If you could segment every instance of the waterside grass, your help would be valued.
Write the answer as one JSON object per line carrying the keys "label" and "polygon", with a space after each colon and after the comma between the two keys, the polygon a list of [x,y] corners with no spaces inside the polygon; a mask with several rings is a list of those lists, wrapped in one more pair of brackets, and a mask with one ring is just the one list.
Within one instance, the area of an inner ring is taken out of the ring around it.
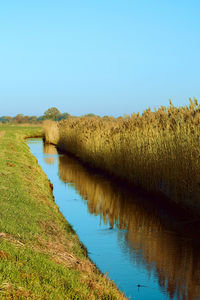
{"label": "waterside grass", "polygon": [[101,169],[107,173],[129,183],[143,188],[148,191],[162,192],[179,205],[195,214],[200,214],[200,111],[200,107],[196,99],[190,101],[190,105],[183,107],[175,107],[171,102],[169,107],[162,107],[154,111],[148,109],[141,114],[133,114],[124,118],[111,118],[90,117],[70,118],[61,122],[56,125],[59,131],[59,138],[57,144],[60,149],[71,153],[84,162],[89,164],[93,167]]}
{"label": "waterside grass", "polygon": [[51,185],[47,177],[37,163],[36,159],[31,153],[24,139],[27,137],[42,136],[42,132],[41,128],[21,127],[10,127],[2,126],[0,129],[0,203],[1,207],[0,218],[0,299],[125,299],[112,282],[100,273],[87,256],[87,252],[83,245],[79,242],[78,237],[59,211],[57,206],[53,200],[52,190]]}

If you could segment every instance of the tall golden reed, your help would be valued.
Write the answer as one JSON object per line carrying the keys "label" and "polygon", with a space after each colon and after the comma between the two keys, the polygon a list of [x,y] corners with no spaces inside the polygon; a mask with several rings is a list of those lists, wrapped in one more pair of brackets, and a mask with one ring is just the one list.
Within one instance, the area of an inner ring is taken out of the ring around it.
{"label": "tall golden reed", "polygon": [[43,127],[45,138],[46,143],[57,144],[59,140],[59,136],[58,123],[50,120],[45,120],[43,123]]}
{"label": "tall golden reed", "polygon": [[[188,207],[195,212],[199,209],[200,205],[200,115],[200,107],[196,99],[190,100],[190,105],[183,107],[176,107],[170,103],[170,108],[162,107],[153,112],[149,109],[145,110],[142,115],[133,113],[131,116],[124,118],[112,118],[89,117],[72,118],[62,121],[58,124],[59,138],[57,143],[60,148],[73,154],[85,162],[91,165],[132,184],[140,186],[150,191],[161,191],[183,206]],[[55,138],[50,127],[46,129],[47,141],[55,143],[58,138]]]}

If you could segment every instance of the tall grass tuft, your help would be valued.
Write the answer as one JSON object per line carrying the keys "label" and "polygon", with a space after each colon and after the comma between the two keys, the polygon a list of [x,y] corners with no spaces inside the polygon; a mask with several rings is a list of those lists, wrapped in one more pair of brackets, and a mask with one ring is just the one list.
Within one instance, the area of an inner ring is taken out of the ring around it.
{"label": "tall grass tuft", "polygon": [[[175,107],[171,102],[168,108],[163,106],[154,111],[147,109],[142,115],[133,113],[125,118],[111,118],[90,117],[71,118],[61,121],[58,125],[59,136],[58,145],[61,149],[72,153],[83,161],[112,175],[135,185],[139,185],[149,191],[160,191],[185,207],[189,207],[194,213],[200,207],[200,107],[196,99],[190,101],[190,105],[183,107]],[[55,143],[55,139],[52,131],[48,126],[47,135],[47,141]],[[52,134],[52,140],[48,137]]]}
{"label": "tall grass tuft", "polygon": [[45,138],[46,143],[57,144],[59,140],[59,136],[58,123],[50,120],[45,120],[43,123],[43,127]]}

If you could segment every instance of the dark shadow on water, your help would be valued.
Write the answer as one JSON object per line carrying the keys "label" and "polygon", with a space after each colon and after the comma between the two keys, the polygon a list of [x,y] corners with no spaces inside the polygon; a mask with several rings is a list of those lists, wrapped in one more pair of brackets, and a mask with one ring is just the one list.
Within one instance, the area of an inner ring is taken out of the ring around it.
{"label": "dark shadow on water", "polygon": [[[59,157],[59,176],[62,181],[68,183],[72,183],[78,192],[87,202],[88,208],[90,213],[95,215],[99,214],[103,222],[109,226],[108,233],[117,228],[122,230],[126,230],[125,239],[120,241],[120,233],[119,236],[119,242],[123,244],[123,248],[129,251],[130,258],[134,252],[134,261],[136,259],[138,265],[143,265],[148,271],[156,276],[160,286],[163,290],[167,291],[169,298],[185,299],[192,300],[200,298],[200,242],[199,235],[200,231],[199,220],[193,218],[187,214],[184,210],[180,210],[176,205],[170,204],[165,197],[152,195],[138,189],[131,187],[119,182],[115,182],[100,173],[88,168],[71,156],[61,154]],[[139,289],[144,287],[138,283]],[[139,255],[135,255],[136,251]]]}

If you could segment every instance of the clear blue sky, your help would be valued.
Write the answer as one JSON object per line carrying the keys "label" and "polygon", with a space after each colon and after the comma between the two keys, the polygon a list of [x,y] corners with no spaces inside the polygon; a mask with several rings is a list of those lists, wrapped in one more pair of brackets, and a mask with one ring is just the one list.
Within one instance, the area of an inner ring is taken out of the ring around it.
{"label": "clear blue sky", "polygon": [[55,106],[62,112],[67,112],[74,115],[80,115],[91,112],[101,115],[112,115],[116,116],[141,111],[149,106],[153,108],[168,104],[169,97],[175,105],[184,105],[189,103],[188,98],[195,96],[200,101],[200,1],[168,0],[84,0],[79,1],[75,0],[9,0],[0,2],[0,115],[15,115],[19,113],[31,115],[40,115],[50,107]]}

